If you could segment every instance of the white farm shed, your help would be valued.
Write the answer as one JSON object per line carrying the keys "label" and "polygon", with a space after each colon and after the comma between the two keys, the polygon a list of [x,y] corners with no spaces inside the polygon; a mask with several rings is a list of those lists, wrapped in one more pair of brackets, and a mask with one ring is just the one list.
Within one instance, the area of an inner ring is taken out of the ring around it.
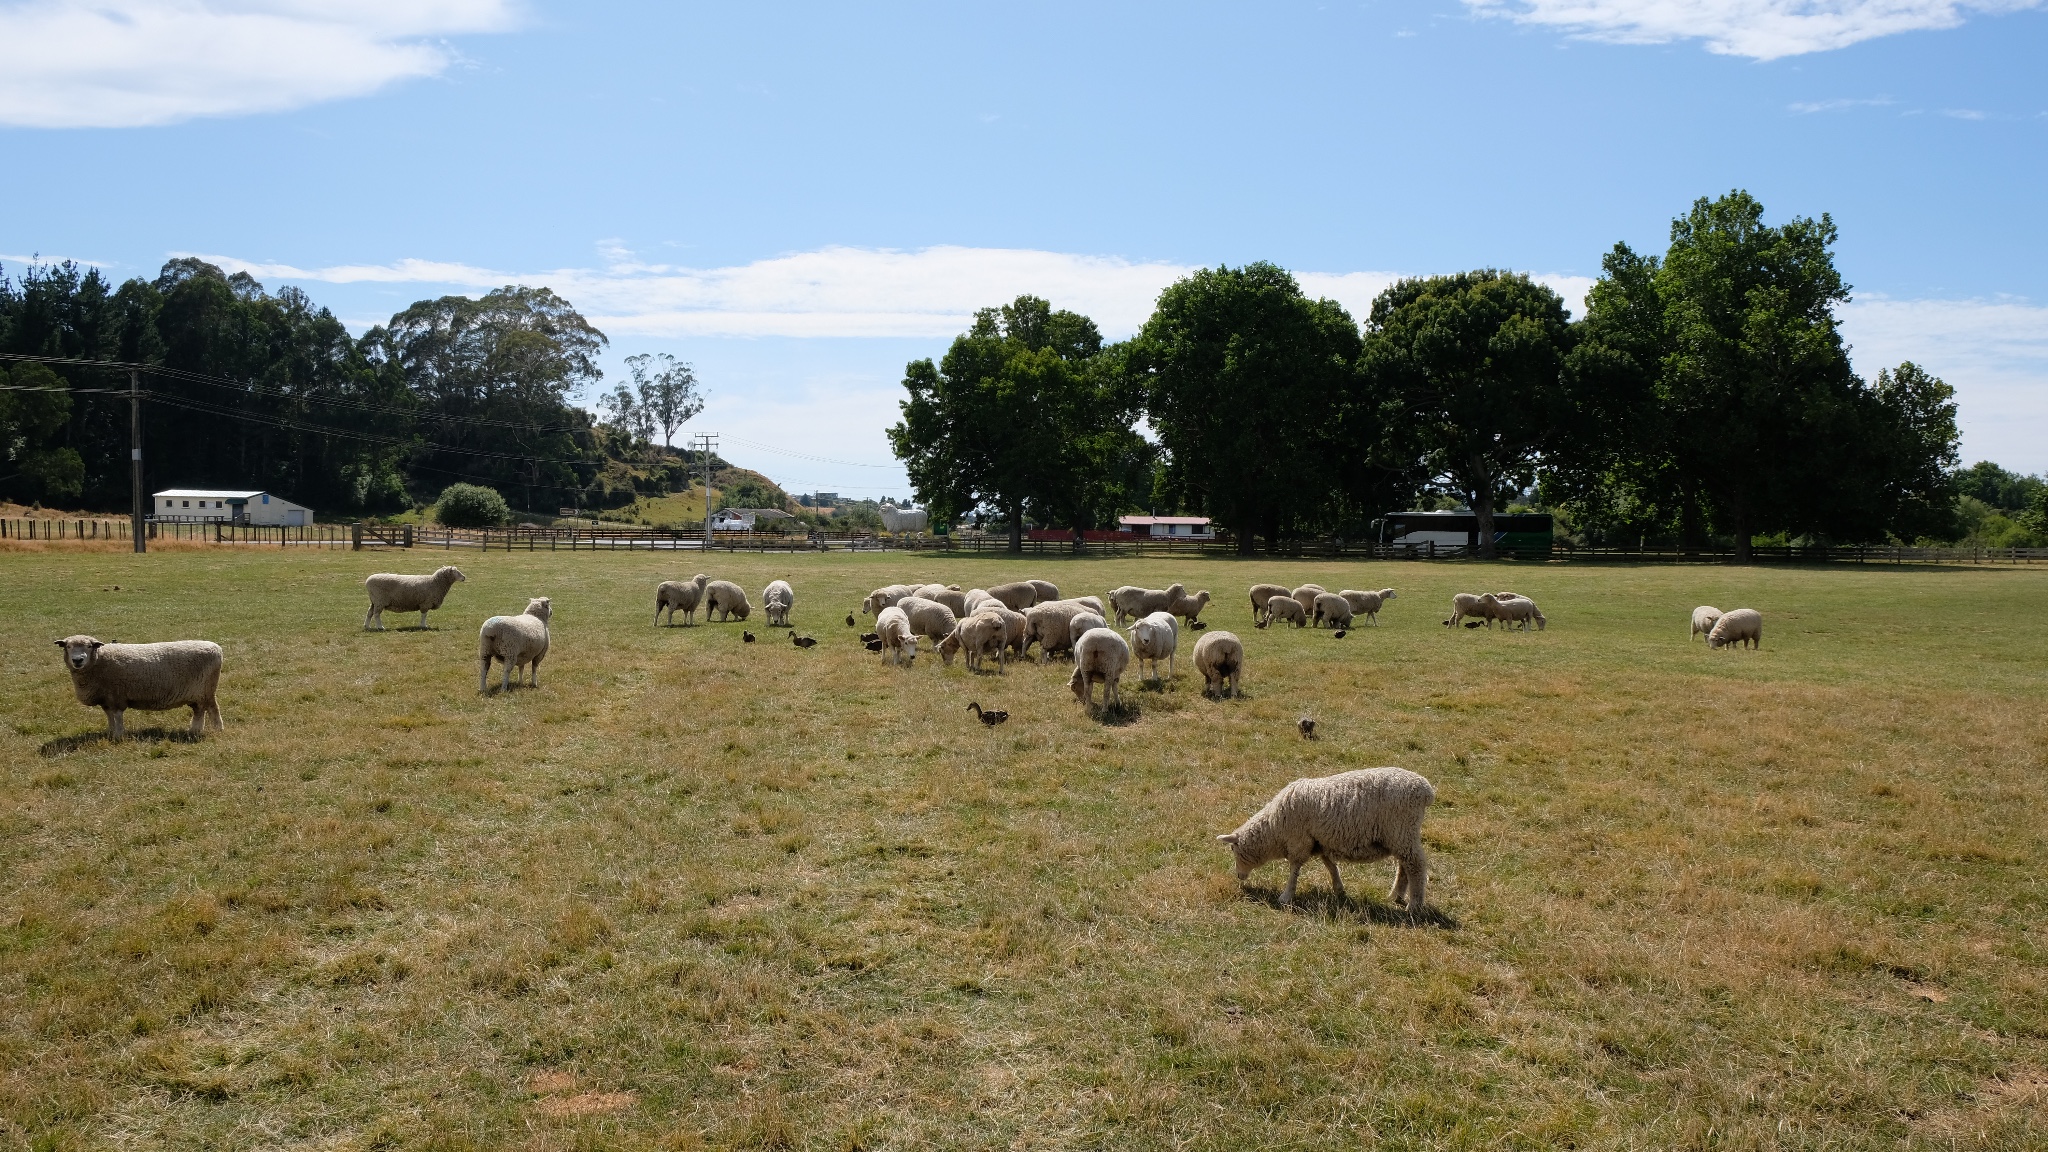
{"label": "white farm shed", "polygon": [[161,521],[210,522],[214,521],[267,526],[302,526],[314,523],[313,511],[264,491],[183,489],[167,489],[155,493],[152,498],[151,518]]}

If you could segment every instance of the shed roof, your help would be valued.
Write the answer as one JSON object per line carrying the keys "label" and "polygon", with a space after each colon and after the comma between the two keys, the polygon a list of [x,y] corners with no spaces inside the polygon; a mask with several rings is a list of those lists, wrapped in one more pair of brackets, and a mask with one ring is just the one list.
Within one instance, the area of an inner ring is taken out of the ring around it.
{"label": "shed roof", "polygon": [[1127,515],[1119,518],[1119,523],[1137,525],[1171,525],[1176,524],[1199,525],[1207,525],[1211,523],[1211,518],[1194,516],[1163,516]]}
{"label": "shed roof", "polygon": [[251,500],[266,494],[263,490],[219,490],[174,488],[159,491],[153,494],[159,498],[198,498],[243,501]]}

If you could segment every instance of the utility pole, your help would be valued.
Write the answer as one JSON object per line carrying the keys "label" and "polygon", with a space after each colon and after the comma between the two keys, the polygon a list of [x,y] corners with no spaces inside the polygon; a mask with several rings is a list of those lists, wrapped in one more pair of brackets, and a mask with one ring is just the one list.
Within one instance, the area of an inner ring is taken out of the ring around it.
{"label": "utility pole", "polygon": [[139,373],[132,368],[129,373],[130,378],[131,422],[131,516],[134,553],[146,553],[146,539],[144,519],[144,492],[139,383]]}
{"label": "utility pole", "polygon": [[704,549],[707,553],[713,547],[711,480],[712,472],[711,461],[717,438],[717,434],[700,434],[698,437],[703,453],[704,476],[706,491],[706,513],[704,523]]}

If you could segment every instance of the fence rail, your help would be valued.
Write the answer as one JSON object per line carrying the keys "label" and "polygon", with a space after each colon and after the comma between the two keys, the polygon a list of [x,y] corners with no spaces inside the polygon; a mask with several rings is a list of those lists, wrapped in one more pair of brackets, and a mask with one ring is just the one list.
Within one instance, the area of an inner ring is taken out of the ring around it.
{"label": "fence rail", "polygon": [[28,540],[71,540],[130,539],[131,523],[129,519],[90,518],[58,519],[46,518],[14,518],[0,519],[0,538]]}

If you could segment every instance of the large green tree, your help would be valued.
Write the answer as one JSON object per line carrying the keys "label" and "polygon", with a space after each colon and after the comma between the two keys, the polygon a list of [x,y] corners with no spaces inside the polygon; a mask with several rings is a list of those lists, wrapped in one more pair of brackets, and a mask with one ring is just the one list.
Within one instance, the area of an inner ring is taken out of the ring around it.
{"label": "large green tree", "polygon": [[1532,484],[1540,459],[1559,445],[1579,406],[1563,367],[1573,336],[1564,304],[1554,291],[1520,274],[1484,270],[1453,275],[1403,280],[1386,289],[1373,303],[1361,364],[1363,373],[1393,402],[1404,423],[1406,438],[1431,483],[1461,497],[1475,513],[1481,557],[1495,556],[1494,517],[1499,500]]}
{"label": "large green tree", "polygon": [[1198,271],[1168,287],[1127,353],[1126,371],[1142,391],[1146,416],[1171,460],[1171,483],[1186,502],[1200,508],[1234,534],[1240,553],[1251,554],[1260,535],[1272,546],[1287,532],[1324,518],[1343,481],[1347,457],[1372,450],[1371,446],[1346,442],[1347,417],[1355,401],[1360,335],[1354,320],[1334,301],[1307,298],[1290,272],[1262,261],[1242,267]]}

